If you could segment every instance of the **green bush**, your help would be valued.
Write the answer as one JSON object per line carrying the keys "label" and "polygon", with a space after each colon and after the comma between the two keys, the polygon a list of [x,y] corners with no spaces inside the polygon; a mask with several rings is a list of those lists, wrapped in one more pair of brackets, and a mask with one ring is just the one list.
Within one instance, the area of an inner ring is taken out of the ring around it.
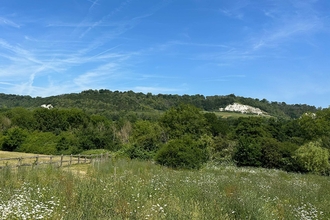
{"label": "green bush", "polygon": [[234,163],[233,158],[236,142],[231,140],[229,140],[220,136],[218,136],[213,139],[213,141],[208,148],[208,150],[210,157],[209,159],[213,162],[217,164],[229,165]]}
{"label": "green bush", "polygon": [[5,132],[5,135],[3,139],[2,146],[2,150],[9,151],[14,151],[19,149],[23,143],[27,136],[27,132],[23,129],[18,127],[12,127]]}
{"label": "green bush", "polygon": [[282,156],[280,150],[280,144],[276,139],[272,138],[264,138],[262,139],[261,139],[260,143],[262,147],[262,155],[261,159],[262,163],[262,167],[269,168],[280,168],[281,166],[281,162]]}
{"label": "green bush", "polygon": [[317,141],[313,142],[309,142],[309,143],[304,145],[297,149],[295,153],[295,158],[298,164],[308,172],[311,172],[317,174],[327,174],[329,171],[330,166],[329,163],[329,151],[326,149],[321,147],[321,143]]}
{"label": "green bush", "polygon": [[240,166],[254,166],[258,167],[262,165],[261,158],[262,160],[262,149],[260,145],[255,139],[243,137],[241,137],[238,142],[238,144],[233,158],[237,165]]}
{"label": "green bush", "polygon": [[194,141],[192,137],[188,136],[184,136],[179,139],[172,139],[160,149],[157,153],[155,157],[156,162],[162,165],[174,168],[197,169],[199,169],[202,165],[207,159],[207,155],[206,150],[204,146],[200,146],[200,141]]}
{"label": "green bush", "polygon": [[41,154],[47,154],[52,155],[57,153],[56,146],[58,142],[59,136],[56,136],[54,133],[50,132],[40,132],[36,131],[34,132],[29,134],[28,136],[20,148],[19,151],[23,152]]}
{"label": "green bush", "polygon": [[297,163],[293,156],[294,156],[295,152],[299,147],[300,146],[295,143],[291,143],[293,142],[285,141],[287,142],[281,142],[279,146],[281,155],[282,156],[281,161],[281,169],[282,169],[289,172],[301,172],[303,171]]}
{"label": "green bush", "polygon": [[124,150],[125,154],[130,158],[133,159],[150,160],[155,156],[155,152],[154,151],[150,151],[146,149],[142,146],[137,144],[129,144]]}
{"label": "green bush", "polygon": [[60,132],[62,133],[58,136],[58,140],[56,144],[56,148],[57,154],[77,154],[82,150],[79,150],[79,141],[78,139],[73,133],[69,132]]}

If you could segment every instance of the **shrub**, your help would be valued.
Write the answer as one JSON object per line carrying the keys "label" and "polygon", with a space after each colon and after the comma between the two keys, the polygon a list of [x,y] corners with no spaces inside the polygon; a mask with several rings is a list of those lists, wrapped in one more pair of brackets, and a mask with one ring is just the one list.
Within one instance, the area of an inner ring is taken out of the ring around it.
{"label": "shrub", "polygon": [[23,143],[27,136],[27,132],[25,130],[18,127],[14,127],[9,129],[5,132],[5,134],[2,144],[2,150],[9,151],[14,151],[19,149]]}
{"label": "shrub", "polygon": [[59,136],[56,136],[54,133],[50,132],[40,132],[36,131],[34,132],[29,134],[29,135],[24,142],[20,148],[19,151],[24,152],[40,154],[56,154],[56,145],[58,142]]}
{"label": "shrub", "polygon": [[254,139],[243,137],[242,136],[239,140],[233,159],[235,160],[238,166],[254,166],[258,167],[262,165],[261,158],[262,156],[261,147]]}
{"label": "shrub", "polygon": [[262,166],[266,168],[280,168],[281,166],[281,162],[282,156],[280,150],[280,144],[276,139],[270,138],[263,138],[260,143],[261,143],[262,149],[262,155],[261,159],[262,163]]}
{"label": "shrub", "polygon": [[194,140],[189,136],[184,136],[180,139],[172,139],[159,150],[156,155],[155,159],[159,164],[174,168],[198,169],[199,169],[204,162],[206,162],[207,158],[206,149],[201,147],[199,142]]}
{"label": "shrub", "polygon": [[134,159],[149,160],[153,158],[154,154],[154,152],[153,151],[149,151],[145,149],[141,146],[136,144],[128,144],[126,148],[124,150],[125,153],[129,158]]}
{"label": "shrub", "polygon": [[279,147],[282,158],[281,159],[281,169],[291,172],[301,172],[303,171],[297,163],[293,156],[294,156],[295,152],[299,147],[300,146],[295,143],[290,142],[286,141],[288,142],[281,142]]}
{"label": "shrub", "polygon": [[326,149],[321,147],[321,143],[317,141],[313,142],[309,142],[309,143],[304,145],[297,149],[297,150],[294,157],[299,165],[307,171],[310,172],[317,174],[325,174],[329,172],[329,151]]}
{"label": "shrub", "polygon": [[211,161],[217,164],[232,164],[233,162],[233,158],[235,147],[236,142],[225,138],[220,136],[218,136],[214,138],[213,141],[208,148],[209,153]]}

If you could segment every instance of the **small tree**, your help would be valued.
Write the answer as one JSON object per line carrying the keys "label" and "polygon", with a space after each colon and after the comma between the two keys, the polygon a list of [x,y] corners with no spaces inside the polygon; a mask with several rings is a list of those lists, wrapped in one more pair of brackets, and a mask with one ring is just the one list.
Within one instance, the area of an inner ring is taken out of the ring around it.
{"label": "small tree", "polygon": [[265,138],[261,139],[260,143],[262,147],[262,151],[261,149],[262,155],[261,159],[262,163],[262,166],[266,168],[280,168],[281,166],[282,156],[280,150],[280,144],[276,139],[270,138]]}
{"label": "small tree", "polygon": [[202,165],[207,160],[207,156],[204,146],[199,146],[200,142],[194,141],[192,137],[188,136],[184,136],[179,139],[172,139],[159,150],[156,155],[155,159],[159,164],[170,167],[177,168],[195,169],[199,169]]}
{"label": "small tree", "polygon": [[173,107],[165,112],[160,119],[160,124],[164,129],[169,139],[175,139],[188,134],[196,140],[200,138],[203,135],[209,133],[208,123],[207,123],[206,119],[200,109],[199,109],[194,106],[186,104],[180,104],[179,106]]}
{"label": "small tree", "polygon": [[305,169],[305,171],[311,172],[317,174],[325,174],[330,171],[329,170],[330,167],[329,162],[329,151],[326,149],[321,147],[321,143],[317,141],[313,142],[309,142],[308,144],[304,145],[297,149],[297,150],[294,157],[297,161],[300,166]]}
{"label": "small tree", "polygon": [[233,158],[235,162],[236,162],[238,166],[256,166],[258,167],[262,165],[261,159],[262,157],[261,147],[257,142],[250,138],[242,137],[238,140],[238,144]]}
{"label": "small tree", "polygon": [[13,151],[18,150],[18,149],[22,144],[26,138],[27,136],[26,131],[20,128],[16,127],[11,127],[13,128],[8,129],[5,133],[4,139],[2,145],[2,150],[9,151]]}

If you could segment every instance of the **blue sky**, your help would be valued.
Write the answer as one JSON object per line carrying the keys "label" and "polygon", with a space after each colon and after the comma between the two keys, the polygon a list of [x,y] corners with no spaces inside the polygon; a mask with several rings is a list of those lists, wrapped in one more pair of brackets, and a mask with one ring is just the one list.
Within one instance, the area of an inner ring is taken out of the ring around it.
{"label": "blue sky", "polygon": [[0,6],[0,93],[37,96],[44,97],[54,95],[79,92],[89,89],[104,89],[159,94],[184,94],[221,95],[234,94],[240,96],[283,102],[290,104],[307,104],[319,107],[330,107],[330,1],[326,0],[122,0],[70,0],[42,1],[2,0]]}

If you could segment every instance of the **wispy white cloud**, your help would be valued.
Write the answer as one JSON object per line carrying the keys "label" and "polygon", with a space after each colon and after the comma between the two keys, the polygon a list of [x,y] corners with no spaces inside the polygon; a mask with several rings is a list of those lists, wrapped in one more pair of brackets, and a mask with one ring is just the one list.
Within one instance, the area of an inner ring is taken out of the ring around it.
{"label": "wispy white cloud", "polygon": [[89,10],[94,9],[92,8],[96,5],[101,5],[97,2],[100,0],[93,0],[95,1],[89,0],[88,1],[92,3],[92,4],[89,9]]}
{"label": "wispy white cloud", "polygon": [[220,8],[219,10],[223,15],[237,19],[243,19],[245,15],[244,11],[243,9],[247,7],[247,6],[251,4],[249,0],[241,0],[239,1],[231,2],[231,4],[226,7]]}
{"label": "wispy white cloud", "polygon": [[0,25],[13,27],[16,28],[20,28],[20,25],[11,20],[8,19],[3,17],[0,17]]}
{"label": "wispy white cloud", "polygon": [[103,64],[100,66],[92,70],[88,71],[85,73],[81,74],[72,81],[80,87],[84,87],[89,86],[98,82],[103,82],[107,79],[115,76],[116,74],[116,69],[117,71],[119,67],[118,66],[116,63],[110,62],[112,63]]}
{"label": "wispy white cloud", "polygon": [[268,29],[264,30],[258,37],[254,37],[252,45],[252,50],[257,50],[266,47],[270,47],[279,46],[281,43],[296,40],[295,37],[301,35],[309,35],[314,33],[322,28],[322,20],[318,18],[314,17],[315,18],[307,17],[293,17],[287,20],[287,19],[279,21],[277,25]]}

